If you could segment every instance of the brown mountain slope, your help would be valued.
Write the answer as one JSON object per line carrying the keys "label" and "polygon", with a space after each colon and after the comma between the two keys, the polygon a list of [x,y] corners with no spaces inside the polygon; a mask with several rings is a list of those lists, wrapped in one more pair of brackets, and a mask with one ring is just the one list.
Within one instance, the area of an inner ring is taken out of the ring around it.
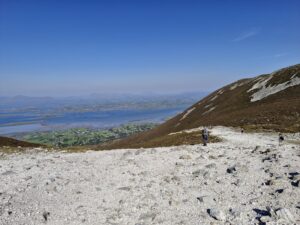
{"label": "brown mountain slope", "polygon": [[9,147],[38,147],[42,145],[27,142],[23,141],[16,140],[16,139],[5,137],[0,137],[0,147],[6,146]]}
{"label": "brown mountain slope", "polygon": [[121,140],[99,147],[102,148],[122,148],[141,147],[152,146],[148,144],[159,140],[163,143],[164,138],[169,138],[168,133],[176,132],[201,126],[218,125],[260,129],[272,129],[277,131],[296,132],[300,132],[300,64],[282,69],[269,74],[262,75],[252,78],[240,80],[215,91],[183,112],[159,126],[149,131]]}

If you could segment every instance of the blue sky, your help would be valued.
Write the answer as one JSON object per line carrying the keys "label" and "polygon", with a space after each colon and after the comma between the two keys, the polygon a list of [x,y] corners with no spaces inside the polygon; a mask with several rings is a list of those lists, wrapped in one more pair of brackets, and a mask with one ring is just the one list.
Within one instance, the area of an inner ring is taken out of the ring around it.
{"label": "blue sky", "polygon": [[174,0],[119,0],[96,1],[86,0],[54,0],[32,1],[0,0],[0,95],[15,95],[19,94],[36,96],[79,95],[101,92],[167,92],[210,91],[235,80],[270,72],[279,68],[300,63],[300,0],[253,0],[249,1],[235,0],[180,1]]}

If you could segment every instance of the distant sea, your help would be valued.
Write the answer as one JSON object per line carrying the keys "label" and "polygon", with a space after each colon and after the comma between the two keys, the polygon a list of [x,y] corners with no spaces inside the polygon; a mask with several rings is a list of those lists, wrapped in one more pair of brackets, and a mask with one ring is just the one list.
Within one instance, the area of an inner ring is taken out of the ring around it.
{"label": "distant sea", "polygon": [[30,112],[4,113],[0,113],[0,135],[5,136],[12,136],[19,133],[43,131],[58,130],[81,127],[100,129],[119,126],[123,124],[132,123],[146,123],[151,122],[156,123],[160,123],[181,112],[186,108],[182,107],[176,107],[178,108],[154,109],[128,109],[104,111],[88,112],[69,112],[56,115],[41,115]]}

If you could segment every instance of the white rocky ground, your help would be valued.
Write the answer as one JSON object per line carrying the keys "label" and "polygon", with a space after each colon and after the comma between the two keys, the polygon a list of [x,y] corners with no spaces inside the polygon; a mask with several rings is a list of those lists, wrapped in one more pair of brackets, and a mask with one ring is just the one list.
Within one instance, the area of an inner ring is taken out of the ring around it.
{"label": "white rocky ground", "polygon": [[236,225],[251,224],[300,224],[300,149],[299,145],[286,143],[278,148],[277,134],[242,134],[229,128],[215,127],[211,132],[224,138],[224,142],[211,144],[206,147],[199,145],[149,149],[104,151],[100,152],[68,153],[38,152],[34,150],[24,154],[18,154],[0,157],[0,224],[22,225],[53,224],[59,225],[72,224],[118,224],[123,225],[130,224],[134,225],[163,224],[169,225],[184,224],[232,224]]}

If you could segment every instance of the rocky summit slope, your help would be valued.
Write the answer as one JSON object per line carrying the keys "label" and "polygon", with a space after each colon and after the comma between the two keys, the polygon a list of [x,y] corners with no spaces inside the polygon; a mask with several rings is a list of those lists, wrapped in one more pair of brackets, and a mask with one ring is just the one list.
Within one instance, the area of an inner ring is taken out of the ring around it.
{"label": "rocky summit slope", "polygon": [[195,128],[200,126],[221,125],[225,126],[242,127],[246,129],[269,129],[286,132],[300,132],[300,63],[293,66],[281,69],[270,74],[261,75],[253,78],[240,80],[219,89],[209,95],[180,114],[154,129],[149,131],[115,143],[105,146],[110,148],[137,147],[141,147],[148,146],[158,138],[166,137],[170,133],[181,131],[181,130]]}
{"label": "rocky summit slope", "polygon": [[[57,225],[65,224],[114,225],[118,224],[127,225],[158,225],[233,224],[245,225],[254,224],[286,224],[291,225],[300,224],[300,146],[287,142],[278,147],[278,136],[274,133],[242,133],[225,127],[215,127],[210,131],[213,135],[222,137],[223,142],[210,144],[206,147],[199,145],[191,145],[162,148],[75,153],[30,151],[23,154],[13,154],[0,157],[0,225],[40,224]],[[299,134],[287,135],[286,139],[299,139]]]}

